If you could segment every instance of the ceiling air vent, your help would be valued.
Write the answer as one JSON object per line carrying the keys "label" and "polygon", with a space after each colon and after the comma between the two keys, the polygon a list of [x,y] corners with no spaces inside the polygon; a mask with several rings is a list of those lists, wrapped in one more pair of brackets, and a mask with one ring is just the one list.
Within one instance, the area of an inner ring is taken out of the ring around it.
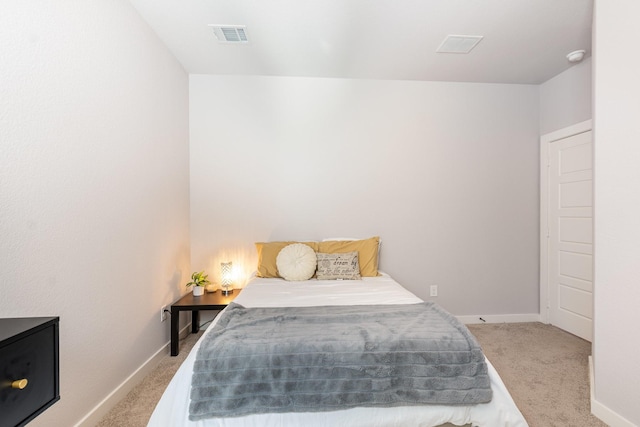
{"label": "ceiling air vent", "polygon": [[435,52],[442,53],[461,53],[465,54],[470,52],[483,38],[483,36],[454,35],[453,35],[448,35]]}
{"label": "ceiling air vent", "polygon": [[219,42],[224,43],[248,43],[248,38],[246,30],[246,26],[232,25],[214,25],[212,24],[208,26],[211,26]]}

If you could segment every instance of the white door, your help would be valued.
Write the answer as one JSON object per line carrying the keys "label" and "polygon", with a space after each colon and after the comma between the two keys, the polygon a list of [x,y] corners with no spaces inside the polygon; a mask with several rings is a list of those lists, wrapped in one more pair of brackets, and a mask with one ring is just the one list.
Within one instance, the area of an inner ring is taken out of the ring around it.
{"label": "white door", "polygon": [[549,323],[592,342],[593,334],[593,167],[592,132],[588,131],[551,142],[549,147],[548,208],[548,270]]}

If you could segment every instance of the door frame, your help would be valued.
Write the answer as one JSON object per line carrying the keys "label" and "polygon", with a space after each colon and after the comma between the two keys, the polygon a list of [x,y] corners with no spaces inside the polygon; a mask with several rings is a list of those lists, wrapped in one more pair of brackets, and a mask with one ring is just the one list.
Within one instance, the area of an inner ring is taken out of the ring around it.
{"label": "door frame", "polygon": [[571,126],[540,136],[540,319],[542,323],[549,324],[549,279],[548,275],[549,269],[548,265],[549,249],[549,153],[550,143],[582,133],[590,131],[593,127],[591,118],[590,119]]}

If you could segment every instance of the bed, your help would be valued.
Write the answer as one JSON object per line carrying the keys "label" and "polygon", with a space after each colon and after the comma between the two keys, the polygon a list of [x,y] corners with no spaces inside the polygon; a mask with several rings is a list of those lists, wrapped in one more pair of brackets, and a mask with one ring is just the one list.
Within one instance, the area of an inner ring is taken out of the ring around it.
{"label": "bed", "polygon": [[[309,426],[365,426],[369,427],[462,425],[520,427],[527,424],[505,387],[498,374],[487,359],[486,363],[493,399],[488,403],[468,405],[440,405],[436,404],[387,407],[358,407],[330,411],[269,413],[220,418],[209,418],[193,421],[189,419],[189,412],[192,375],[198,351],[203,341],[212,330],[221,317],[220,314],[206,330],[168,386],[149,420],[148,426],[155,427],[175,426],[204,427],[224,426],[228,427]],[[354,281],[313,279],[300,281],[277,278],[253,277],[234,302],[249,308],[373,305],[411,305],[423,302],[384,272],[379,275],[371,277],[366,276]]]}

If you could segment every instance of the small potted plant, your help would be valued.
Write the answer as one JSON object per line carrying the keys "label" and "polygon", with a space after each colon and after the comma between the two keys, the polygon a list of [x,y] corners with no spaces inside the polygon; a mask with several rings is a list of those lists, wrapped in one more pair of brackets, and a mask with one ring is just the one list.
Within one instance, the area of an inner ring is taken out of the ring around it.
{"label": "small potted plant", "polygon": [[204,290],[206,285],[211,282],[208,279],[208,275],[203,271],[199,272],[194,272],[191,276],[192,281],[186,284],[186,287],[193,286],[193,296],[200,296],[204,294]]}

